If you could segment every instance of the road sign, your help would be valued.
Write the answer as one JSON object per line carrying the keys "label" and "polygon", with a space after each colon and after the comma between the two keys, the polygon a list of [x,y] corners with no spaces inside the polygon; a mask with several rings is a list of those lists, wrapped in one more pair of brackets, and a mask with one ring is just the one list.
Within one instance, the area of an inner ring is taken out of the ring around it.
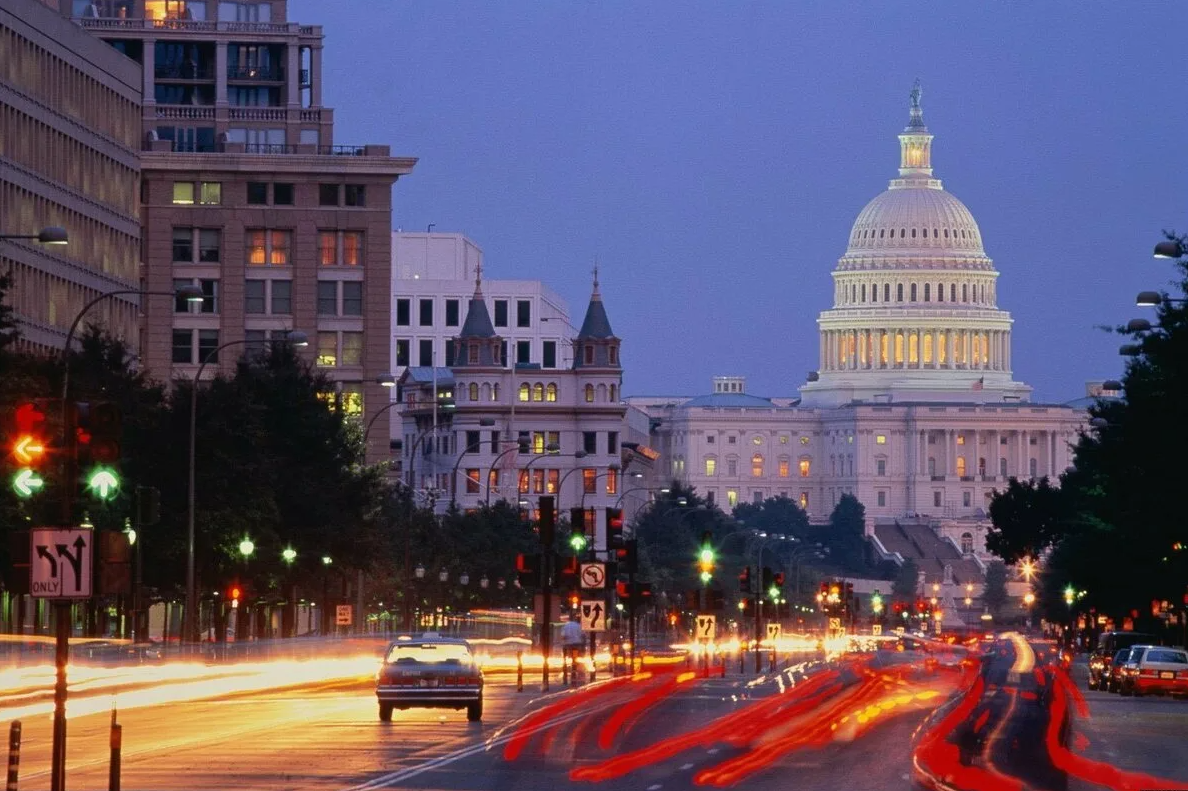
{"label": "road sign", "polygon": [[601,589],[605,587],[606,577],[605,563],[583,563],[580,567],[580,583],[582,588],[587,589]]}
{"label": "road sign", "polygon": [[872,636],[880,636],[882,633],[882,625],[877,623],[872,625]]}
{"label": "road sign", "polygon": [[336,620],[335,622],[337,626],[348,626],[352,625],[353,619],[353,607],[349,605],[337,605],[336,610]]}
{"label": "road sign", "polygon": [[93,540],[93,531],[89,529],[71,529],[37,528],[30,531],[31,537],[30,545],[31,593],[34,597],[53,599],[83,599],[92,596]]}
{"label": "road sign", "polygon": [[580,624],[583,631],[590,632],[598,632],[605,631],[606,626],[605,619],[605,604],[600,600],[583,600],[580,605]]}
{"label": "road sign", "polygon": [[829,620],[829,629],[835,631],[841,630],[841,618],[837,617],[830,617]]}
{"label": "road sign", "polygon": [[941,633],[942,629],[942,620],[934,620],[934,631],[937,633]]}
{"label": "road sign", "polygon": [[696,639],[713,640],[716,635],[716,616],[712,615],[698,615],[696,618]]}
{"label": "road sign", "polygon": [[780,638],[781,634],[781,625],[778,623],[766,623],[767,640],[774,641]]}

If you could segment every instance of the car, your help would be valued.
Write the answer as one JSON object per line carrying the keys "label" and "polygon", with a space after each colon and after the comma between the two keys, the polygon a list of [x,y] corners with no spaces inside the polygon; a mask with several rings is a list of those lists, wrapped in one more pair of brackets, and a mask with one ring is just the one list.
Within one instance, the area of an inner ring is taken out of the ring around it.
{"label": "car", "polygon": [[1111,693],[1118,692],[1120,688],[1120,684],[1122,676],[1122,671],[1133,649],[1131,648],[1125,648],[1118,651],[1114,656],[1108,666],[1106,674],[1098,681],[1098,688]]}
{"label": "car", "polygon": [[1125,666],[1120,690],[1123,695],[1130,694],[1137,696],[1148,694],[1188,695],[1188,650],[1158,646],[1134,646]]}
{"label": "car", "polygon": [[476,722],[482,719],[484,678],[479,664],[466,640],[442,637],[432,632],[417,638],[405,637],[390,643],[385,652],[382,666],[376,674],[376,690],[380,721],[391,721],[393,709],[434,708],[466,709],[469,722]]}
{"label": "car", "polygon": [[1089,689],[1104,689],[1109,677],[1113,658],[1120,650],[1129,648],[1138,644],[1150,644],[1158,641],[1153,635],[1126,631],[1103,632],[1099,637],[1097,646],[1088,658],[1089,673],[1088,684]]}

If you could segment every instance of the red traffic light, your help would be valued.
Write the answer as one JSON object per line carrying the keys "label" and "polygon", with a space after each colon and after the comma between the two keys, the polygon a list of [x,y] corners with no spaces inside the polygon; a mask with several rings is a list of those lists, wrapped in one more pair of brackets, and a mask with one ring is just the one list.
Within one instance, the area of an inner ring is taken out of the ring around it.
{"label": "red traffic light", "polygon": [[233,600],[238,600],[241,596],[241,591],[240,587],[236,586],[232,586],[230,590],[230,598]]}
{"label": "red traffic light", "polygon": [[45,411],[39,404],[28,402],[17,407],[14,414],[17,434],[38,433],[43,430],[46,420]]}
{"label": "red traffic light", "polygon": [[782,572],[776,572],[773,577],[773,584],[778,587],[783,587],[785,583],[785,574]]}

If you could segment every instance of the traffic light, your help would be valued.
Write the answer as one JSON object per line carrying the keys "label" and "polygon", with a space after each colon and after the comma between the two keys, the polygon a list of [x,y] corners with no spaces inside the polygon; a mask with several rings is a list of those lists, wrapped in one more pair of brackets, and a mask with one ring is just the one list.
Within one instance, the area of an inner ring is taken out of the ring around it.
{"label": "traffic light", "polygon": [[577,593],[572,593],[569,598],[569,604],[570,608],[576,610],[580,605],[580,598]]}
{"label": "traffic light", "polygon": [[585,550],[588,544],[588,539],[584,531],[574,530],[570,535],[568,542],[569,546],[576,553],[580,553]]}
{"label": "traffic light", "polygon": [[633,574],[637,572],[638,568],[638,539],[630,539],[625,541],[623,547],[615,551],[615,556],[618,562],[623,563],[623,571],[629,574]]}
{"label": "traffic light", "polygon": [[74,405],[74,431],[76,456],[85,486],[94,497],[104,501],[112,499],[120,487],[119,465],[121,450],[122,419],[118,405],[109,402],[91,403],[79,402]]}
{"label": "traffic light", "polygon": [[554,579],[554,586],[559,588],[564,587],[577,587],[579,578],[580,568],[580,560],[576,557],[566,557],[564,558],[557,558]]}
{"label": "traffic light", "polygon": [[233,582],[228,588],[227,595],[227,599],[233,609],[238,608],[244,597],[244,591],[242,586],[237,582]]}
{"label": "traffic light", "polygon": [[610,549],[617,549],[623,547],[624,543],[622,510],[615,508],[606,508],[606,521],[607,547]]}
{"label": "traffic light", "polygon": [[761,571],[761,590],[766,592],[774,585],[774,578],[772,570],[768,567],[763,567]]}
{"label": "traffic light", "polygon": [[10,455],[17,468],[11,479],[11,484],[14,491],[20,498],[29,498],[43,489],[45,482],[39,470],[46,460],[49,446],[47,423],[47,410],[44,402],[24,402],[15,409]]}
{"label": "traffic light", "polygon": [[590,543],[588,533],[586,526],[586,510],[581,507],[570,508],[570,523],[571,531],[569,543],[575,552],[582,552]]}
{"label": "traffic light", "polygon": [[552,549],[554,543],[556,519],[554,496],[540,496],[539,501],[539,519],[538,523],[540,544],[548,550]]}
{"label": "traffic light", "polygon": [[645,583],[637,582],[633,584],[623,581],[616,581],[616,596],[624,603],[630,602],[636,605],[643,604],[650,600],[652,596],[651,583]]}
{"label": "traffic light", "polygon": [[749,565],[744,567],[742,572],[739,575],[739,591],[745,593],[751,593],[751,568]]}
{"label": "traffic light", "polygon": [[715,569],[716,557],[712,542],[712,534],[709,530],[702,533],[702,541],[698,556],[698,566],[700,573],[700,578],[702,582],[707,584],[712,578]]}
{"label": "traffic light", "polygon": [[785,579],[785,576],[783,572],[777,572],[772,575],[772,582],[768,589],[768,593],[773,600],[777,600],[780,598]]}
{"label": "traffic light", "polygon": [[516,568],[518,579],[522,587],[539,587],[541,580],[541,556],[537,554],[527,554],[521,553],[517,555]]}
{"label": "traffic light", "polygon": [[881,615],[884,609],[883,600],[880,594],[879,590],[875,589],[871,598],[871,604],[872,612],[876,615]]}

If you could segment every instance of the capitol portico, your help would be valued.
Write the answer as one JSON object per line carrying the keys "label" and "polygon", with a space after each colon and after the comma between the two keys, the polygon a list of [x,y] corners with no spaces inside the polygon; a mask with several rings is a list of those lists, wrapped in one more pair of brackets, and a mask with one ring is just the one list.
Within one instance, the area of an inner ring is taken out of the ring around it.
{"label": "capitol portico", "polygon": [[1011,316],[997,305],[997,271],[984,249],[982,234],[970,211],[932,174],[932,135],[924,124],[918,85],[912,92],[909,123],[900,135],[898,176],[859,213],[834,273],[834,303],[819,315],[820,365],[794,398],[763,398],[747,393],[742,377],[717,377],[712,392],[701,396],[636,396],[627,400],[651,415],[664,474],[693,486],[728,509],[738,502],[783,495],[796,499],[815,520],[826,517],[843,493],[854,494],[866,506],[869,533],[877,540],[894,521],[931,524],[933,534],[969,563],[984,564],[985,509],[994,490],[1004,488],[1010,478],[1056,477],[1071,464],[1071,445],[1085,419],[1084,403],[1032,404],[1030,387],[1012,378]]}

